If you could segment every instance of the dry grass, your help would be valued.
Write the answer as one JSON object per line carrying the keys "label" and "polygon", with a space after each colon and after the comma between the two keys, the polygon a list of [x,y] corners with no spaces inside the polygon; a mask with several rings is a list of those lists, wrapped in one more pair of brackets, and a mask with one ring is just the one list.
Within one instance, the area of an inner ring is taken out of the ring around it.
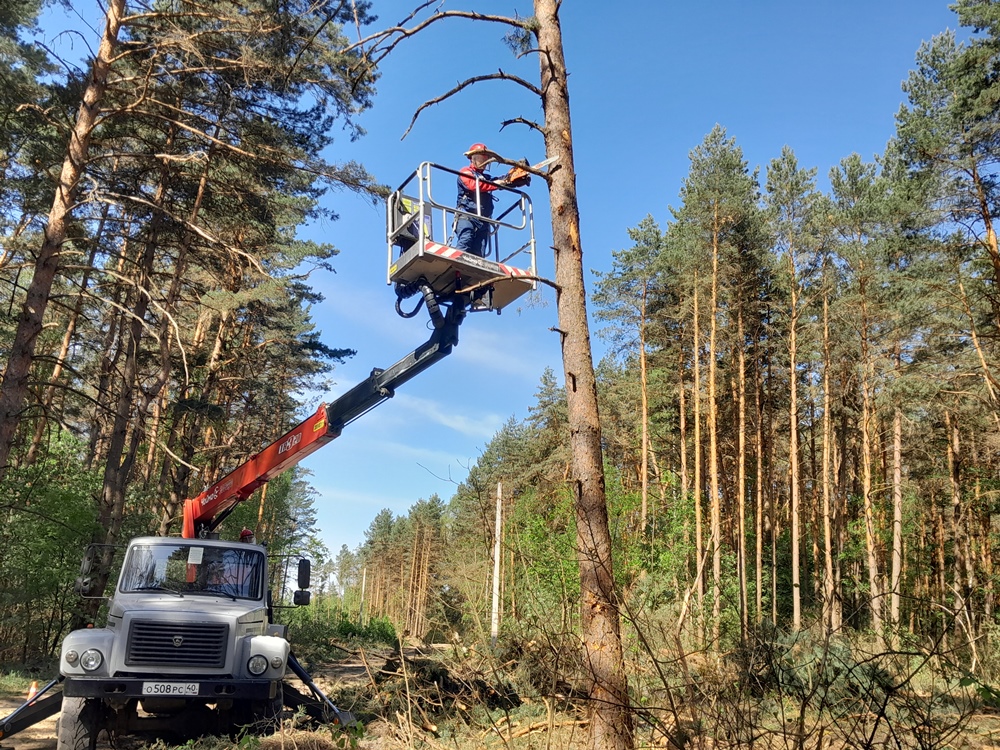
{"label": "dry grass", "polygon": [[336,742],[329,731],[309,731],[298,729],[290,729],[285,728],[273,735],[261,738],[259,742],[259,750],[339,750],[347,745]]}

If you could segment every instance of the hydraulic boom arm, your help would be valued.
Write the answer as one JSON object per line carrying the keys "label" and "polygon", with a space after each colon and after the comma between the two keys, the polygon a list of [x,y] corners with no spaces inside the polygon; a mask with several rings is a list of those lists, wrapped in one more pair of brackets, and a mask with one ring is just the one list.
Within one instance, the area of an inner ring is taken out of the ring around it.
{"label": "hydraulic boom arm", "polygon": [[[435,329],[428,341],[385,370],[375,368],[369,377],[328,405],[321,405],[317,412],[286,433],[196,497],[185,500],[183,515],[183,538],[196,538],[212,532],[239,503],[247,499],[256,489],[340,435],[343,428],[352,421],[394,395],[395,389],[449,354],[458,341],[458,330],[466,314],[467,299],[456,299],[443,314],[434,304],[431,314]],[[428,288],[424,294],[433,302],[432,294]]]}

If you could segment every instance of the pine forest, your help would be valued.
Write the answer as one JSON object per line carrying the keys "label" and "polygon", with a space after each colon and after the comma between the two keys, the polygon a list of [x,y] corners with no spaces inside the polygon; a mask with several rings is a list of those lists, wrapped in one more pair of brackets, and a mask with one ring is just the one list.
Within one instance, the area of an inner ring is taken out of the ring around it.
{"label": "pine forest", "polygon": [[[802,165],[791,145],[757,166],[721,123],[690,149],[685,181],[656,190],[607,271],[586,273],[589,314],[606,354],[595,366],[614,590],[636,736],[674,748],[710,730],[749,746],[769,710],[795,729],[799,747],[824,747],[814,710],[839,720],[843,747],[945,747],[947,738],[892,745],[875,718],[880,700],[916,728],[936,709],[965,716],[958,695],[1000,706],[1000,248],[1000,2],[956,0],[956,24],[917,49],[891,140],[873,161],[848,153],[836,165]],[[378,206],[385,191],[361,163],[331,160],[339,142],[361,137],[360,115],[378,102],[378,73],[351,30],[372,21],[379,2],[155,2],[111,0],[89,66],[70,74],[33,37],[40,0],[0,2],[0,355],[0,613],[0,666],[52,663],[67,632],[100,617],[99,605],[73,593],[85,546],[118,543],[140,534],[178,535],[181,503],[303,418],[305,390],[320,387],[353,352],[330,344],[310,316],[322,299],[309,274],[337,266],[335,247],[297,239],[297,228],[332,211],[321,197],[336,189],[358,192]],[[344,634],[382,628],[402,643],[440,643],[491,655],[552,706],[586,692],[588,665],[581,655],[581,522],[570,486],[574,450],[563,374],[546,369],[524,420],[510,418],[488,443],[451,498],[415,496],[407,514],[380,511],[356,549],[327,550],[319,538],[308,476],[294,469],[260,490],[226,523],[250,526],[274,552],[308,554],[320,576],[311,607],[282,615],[316,639],[307,648],[314,661],[336,656],[321,645]],[[902,703],[901,674],[932,674]],[[830,707],[865,695],[865,712]],[[815,707],[820,684],[829,703]]]}

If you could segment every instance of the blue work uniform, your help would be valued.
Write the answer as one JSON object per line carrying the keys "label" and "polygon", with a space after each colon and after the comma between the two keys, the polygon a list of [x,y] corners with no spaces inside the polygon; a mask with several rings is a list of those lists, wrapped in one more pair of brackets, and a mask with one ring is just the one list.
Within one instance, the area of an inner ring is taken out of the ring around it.
{"label": "blue work uniform", "polygon": [[460,215],[456,224],[456,235],[455,248],[482,257],[486,257],[490,232],[490,224],[478,217],[488,219],[492,217],[494,204],[493,192],[497,190],[498,186],[490,182],[490,175],[470,164],[461,170],[457,181],[458,189],[457,208],[471,215]]}

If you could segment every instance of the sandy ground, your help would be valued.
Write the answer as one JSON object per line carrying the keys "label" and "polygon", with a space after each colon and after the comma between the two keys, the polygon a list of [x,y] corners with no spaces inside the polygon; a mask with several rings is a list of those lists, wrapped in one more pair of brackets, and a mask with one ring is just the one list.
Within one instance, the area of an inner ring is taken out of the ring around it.
{"label": "sandy ground", "polygon": [[[18,733],[14,737],[0,739],[0,747],[4,750],[56,750],[56,727],[58,713]],[[0,721],[7,717],[21,705],[22,701],[6,697],[0,697]]]}

